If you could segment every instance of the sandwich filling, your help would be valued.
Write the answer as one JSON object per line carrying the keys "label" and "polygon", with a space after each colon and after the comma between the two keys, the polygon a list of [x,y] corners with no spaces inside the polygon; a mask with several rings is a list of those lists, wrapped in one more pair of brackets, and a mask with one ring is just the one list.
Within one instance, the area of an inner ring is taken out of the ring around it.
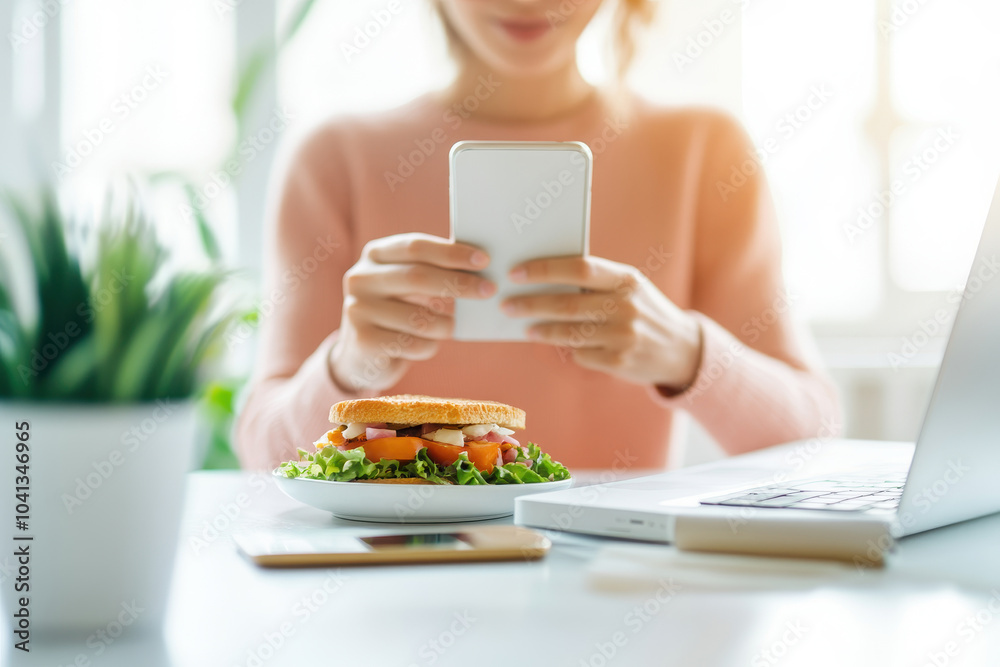
{"label": "sandwich filling", "polygon": [[299,449],[299,461],[284,462],[278,470],[288,477],[302,477],[335,481],[378,480],[417,478],[435,484],[519,484],[562,480],[570,477],[569,471],[533,443],[523,445],[513,437],[513,430],[493,424],[404,424],[355,422],[337,426],[315,442],[315,452]]}

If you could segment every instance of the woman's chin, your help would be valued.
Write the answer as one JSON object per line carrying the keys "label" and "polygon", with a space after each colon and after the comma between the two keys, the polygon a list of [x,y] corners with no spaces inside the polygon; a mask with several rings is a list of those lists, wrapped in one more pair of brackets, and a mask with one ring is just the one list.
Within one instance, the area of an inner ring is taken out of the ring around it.
{"label": "woman's chin", "polygon": [[556,51],[535,51],[521,50],[516,52],[497,53],[491,54],[491,57],[483,59],[498,77],[514,79],[532,78],[558,71],[571,63],[573,59],[572,54],[568,57]]}

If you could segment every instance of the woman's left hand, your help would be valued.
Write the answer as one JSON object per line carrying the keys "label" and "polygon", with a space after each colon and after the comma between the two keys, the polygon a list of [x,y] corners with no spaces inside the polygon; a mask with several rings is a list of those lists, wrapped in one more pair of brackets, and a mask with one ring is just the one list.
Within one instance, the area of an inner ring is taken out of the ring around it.
{"label": "woman's left hand", "polygon": [[501,305],[509,316],[540,320],[528,330],[531,340],[571,348],[574,360],[583,367],[602,371],[639,384],[651,384],[676,391],[686,388],[693,382],[698,369],[701,351],[701,332],[698,322],[672,302],[635,267],[596,257],[570,257],[534,260],[515,267],[510,274],[511,281],[524,284],[543,283],[577,286],[585,289],[584,293],[551,293],[510,297]]}

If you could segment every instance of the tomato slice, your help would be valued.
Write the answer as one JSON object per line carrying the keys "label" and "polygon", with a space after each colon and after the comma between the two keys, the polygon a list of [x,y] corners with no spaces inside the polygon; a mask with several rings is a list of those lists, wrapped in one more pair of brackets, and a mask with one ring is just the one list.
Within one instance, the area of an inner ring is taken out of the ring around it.
{"label": "tomato slice", "polygon": [[470,460],[480,471],[488,473],[493,471],[499,454],[499,447],[500,443],[486,442],[471,442],[466,444],[466,448],[469,450],[469,456]]}
{"label": "tomato slice", "polygon": [[418,452],[424,447],[432,443],[418,437],[389,437],[356,443],[352,443],[351,449],[358,447],[364,448],[366,458],[375,463],[383,459],[392,459],[402,461],[410,461],[415,459]]}
{"label": "tomato slice", "polygon": [[482,472],[489,473],[494,469],[501,443],[483,442],[469,442],[463,447],[427,440],[417,437],[390,437],[355,443],[349,448],[364,447],[366,458],[373,462],[385,459],[404,461],[413,461],[420,450],[426,446],[430,459],[439,465],[448,466],[457,461],[461,453],[466,452],[471,463]]}
{"label": "tomato slice", "polygon": [[435,463],[446,466],[450,465],[458,459],[461,453],[466,452],[470,461],[479,471],[489,473],[494,469],[499,449],[499,443],[483,442],[468,442],[464,447],[430,441],[424,441],[428,449],[428,454]]}

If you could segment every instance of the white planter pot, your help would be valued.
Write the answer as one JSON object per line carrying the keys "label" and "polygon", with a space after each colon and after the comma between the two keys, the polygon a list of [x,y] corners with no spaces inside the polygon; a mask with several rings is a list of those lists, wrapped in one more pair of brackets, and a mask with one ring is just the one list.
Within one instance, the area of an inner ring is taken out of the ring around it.
{"label": "white planter pot", "polygon": [[[17,629],[21,597],[27,597],[31,637],[87,638],[102,630],[107,636],[138,633],[161,625],[171,579],[187,474],[194,462],[196,421],[193,402],[160,401],[140,404],[60,404],[0,402],[0,540],[0,566],[9,565],[1,582],[3,617]],[[18,424],[28,423],[30,462],[27,530],[17,529],[18,500],[16,493]],[[19,576],[15,549],[28,545],[29,591],[14,590]],[[32,541],[14,541],[15,537],[29,537]]]}

